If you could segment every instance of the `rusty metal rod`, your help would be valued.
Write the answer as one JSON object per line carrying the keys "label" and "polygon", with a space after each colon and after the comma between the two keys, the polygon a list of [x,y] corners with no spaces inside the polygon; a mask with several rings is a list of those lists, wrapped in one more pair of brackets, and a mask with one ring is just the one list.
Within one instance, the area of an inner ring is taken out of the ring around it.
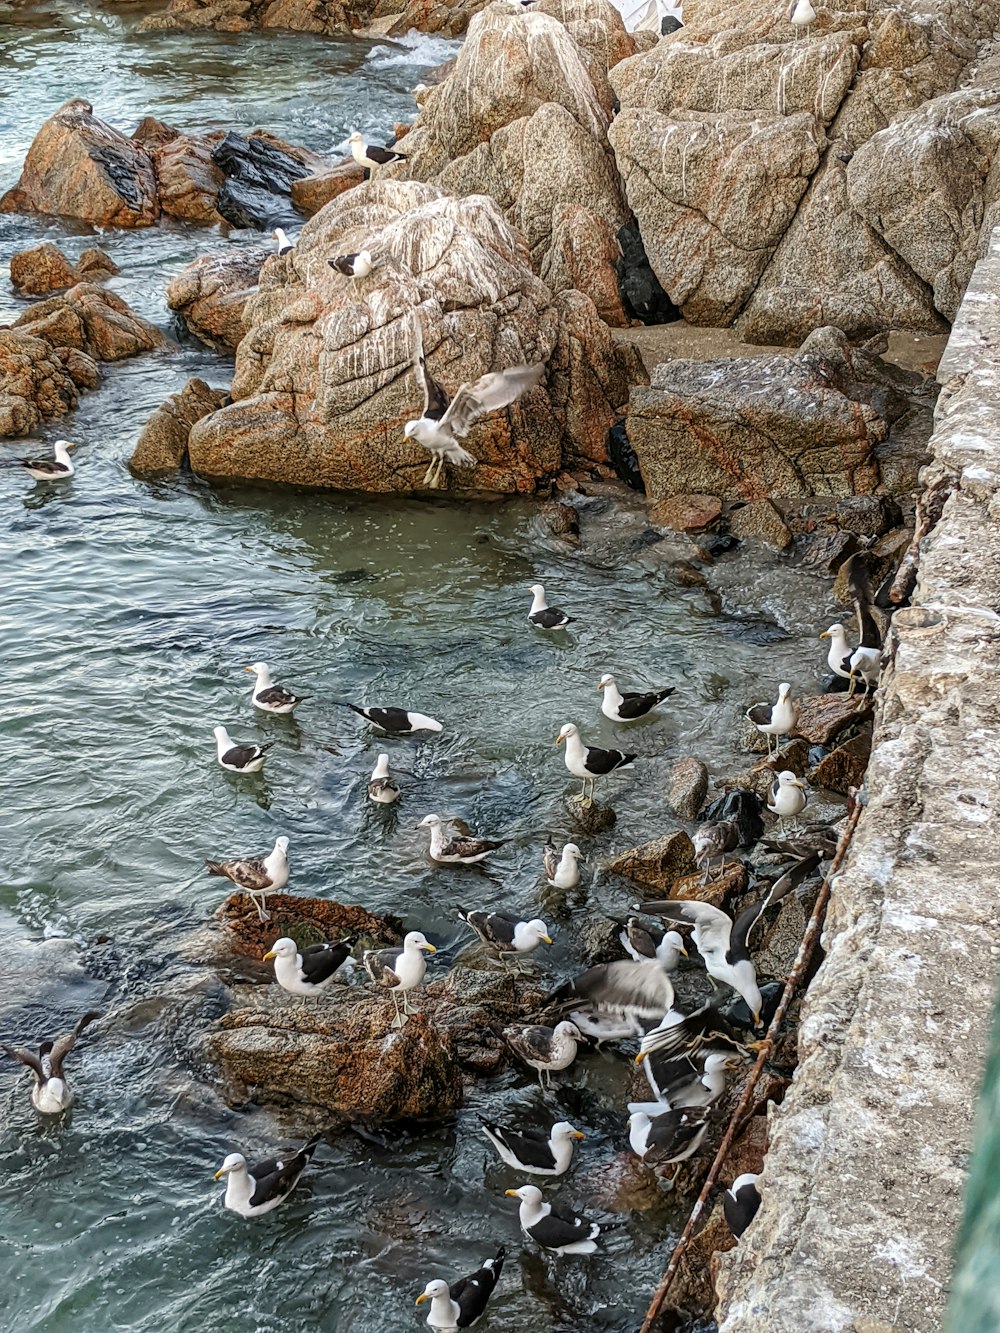
{"label": "rusty metal rod", "polygon": [[861,815],[862,807],[859,801],[849,816],[833,859],[822,884],[794,964],[788,975],[780,1001],[737,1106],[733,1110],[727,1129],[684,1229],[680,1236],[646,1313],[640,1333],[652,1333],[654,1325],[662,1310],[668,1291],[702,1214],[703,1210],[750,1102],[796,988],[810,960],[819,936],[829,897],[831,880],[840,867]]}

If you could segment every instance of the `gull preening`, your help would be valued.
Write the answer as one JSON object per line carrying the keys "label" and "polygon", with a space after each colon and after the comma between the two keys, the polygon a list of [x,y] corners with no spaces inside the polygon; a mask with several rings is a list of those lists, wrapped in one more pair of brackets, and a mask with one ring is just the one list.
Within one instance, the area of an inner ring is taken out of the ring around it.
{"label": "gull preening", "polygon": [[273,237],[277,243],[277,253],[280,258],[294,250],[294,242],[290,239],[282,228],[278,227],[273,230]]}
{"label": "gull preening", "polygon": [[298,705],[310,696],[299,696],[288,690],[273,683],[268,665],[263,661],[244,668],[248,672],[254,674],[256,678],[252,693],[252,702],[259,710],[277,715],[290,715]]}
{"label": "gull preening", "polygon": [[784,682],[779,685],[777,701],[772,705],[765,702],[757,704],[746,711],[746,717],[767,739],[768,755],[772,754],[772,737],[775,741],[775,749],[780,745],[780,738],[794,733],[798,719],[798,706],[790,697],[792,687],[788,682]]}
{"label": "gull preening", "polygon": [[619,689],[613,675],[606,673],[601,678],[597,688],[603,693],[601,712],[612,721],[628,722],[635,721],[647,716],[661,703],[676,691],[673,686],[646,692],[627,692],[623,694]]}
{"label": "gull preening", "polygon": [[399,797],[400,789],[390,776],[388,755],[383,753],[379,755],[367,786],[368,798],[376,803],[385,804],[391,804]]}
{"label": "gull preening", "polygon": [[278,836],[271,852],[256,856],[230,859],[222,861],[206,860],[210,875],[224,877],[250,896],[257,910],[260,921],[270,920],[266,907],[266,894],[279,892],[286,886],[289,876],[288,850],[289,840],[286,836]]}
{"label": "gull preening", "polygon": [[598,1248],[596,1243],[601,1227],[565,1207],[545,1202],[541,1192],[536,1186],[526,1185],[516,1189],[507,1189],[505,1195],[520,1199],[519,1218],[522,1230],[541,1247],[559,1254],[591,1254]]}
{"label": "gull preening", "polygon": [[41,1042],[36,1053],[23,1047],[6,1045],[0,1047],[8,1056],[31,1070],[36,1078],[31,1094],[32,1104],[37,1112],[44,1115],[58,1115],[69,1109],[74,1099],[63,1068],[63,1063],[86,1027],[101,1015],[97,1012],[88,1012],[81,1017],[72,1030],[53,1041],[47,1040]]}
{"label": "gull preening", "polygon": [[225,727],[218,724],[213,730],[217,746],[217,759],[220,766],[228,771],[243,774],[254,774],[260,772],[264,765],[268,751],[273,748],[274,742],[267,742],[263,744],[243,743],[233,741]]}
{"label": "gull preening", "polygon": [[643,1111],[633,1112],[628,1121],[630,1147],[648,1165],[677,1165],[677,1170],[668,1185],[673,1185],[684,1161],[693,1156],[700,1146],[708,1130],[708,1113],[704,1110],[678,1110],[665,1107],[652,1116]]}
{"label": "gull preening", "polygon": [[417,827],[426,827],[430,829],[429,854],[432,860],[442,864],[464,864],[469,865],[481,862],[492,852],[503,846],[503,840],[491,840],[465,836],[449,838],[446,833],[447,826],[454,821],[448,821],[433,813],[425,816]]}
{"label": "gull preening", "polygon": [[569,890],[579,885],[581,877],[577,863],[583,854],[575,843],[565,843],[560,854],[550,839],[543,848],[543,868],[548,885],[563,890]]}
{"label": "gull preening", "polygon": [[[657,1108],[681,1109],[707,1106],[715,1102],[725,1090],[727,1071],[739,1065],[739,1057],[733,1052],[710,1051],[704,1059],[703,1067],[699,1070],[693,1057],[686,1055],[668,1057],[663,1063],[657,1058],[658,1052],[640,1051],[635,1062],[641,1064],[657,1101]],[[683,1016],[675,1012],[667,1016],[657,1031],[674,1027]],[[648,1110],[650,1104],[632,1103],[629,1110]]]}
{"label": "gull preening", "polygon": [[505,1164],[524,1173],[553,1177],[565,1174],[572,1163],[576,1142],[584,1140],[585,1136],[567,1121],[559,1121],[548,1131],[532,1128],[517,1131],[480,1117],[483,1133],[494,1146]]}
{"label": "gull preening", "polygon": [[19,460],[20,464],[36,481],[55,481],[68,479],[74,475],[74,466],[69,456],[69,451],[77,447],[73,441],[59,440],[54,443],[52,458],[33,457]]}
{"label": "gull preening", "polygon": [[284,937],[277,940],[268,952],[263,955],[263,961],[274,961],[275,979],[284,991],[296,996],[319,998],[333,983],[352,952],[353,942],[349,939],[333,942],[322,942],[299,947],[291,938]]}
{"label": "gull preening", "polygon": [[431,1329],[445,1333],[471,1327],[483,1314],[502,1273],[506,1252],[501,1244],[493,1258],[484,1262],[481,1268],[450,1285],[442,1280],[430,1281],[416,1300],[417,1306],[430,1299],[431,1305],[426,1322]]}
{"label": "gull preening", "polygon": [[617,770],[631,768],[638,755],[619,751],[587,746],[582,742],[579,730],[575,724],[569,723],[564,725],[554,743],[558,745],[565,742],[565,764],[570,773],[584,781],[581,796],[586,800],[588,784],[590,786],[592,799],[594,782],[598,776],[605,776]]}
{"label": "gull preening", "polygon": [[369,171],[396,161],[406,161],[406,155],[395,150],[376,145],[366,144],[362,135],[357,131],[353,131],[348,139],[351,155],[357,163]]}
{"label": "gull preening", "polygon": [[245,1218],[260,1216],[275,1210],[291,1195],[322,1137],[317,1133],[292,1155],[267,1159],[249,1166],[241,1153],[229,1154],[214,1177],[217,1182],[226,1176],[225,1207]]}
{"label": "gull preening", "polygon": [[573,622],[573,618],[559,608],[549,606],[547,602],[544,587],[540,584],[534,584],[530,589],[533,599],[528,615],[529,622],[537,628],[549,631],[559,629],[563,629]]}
{"label": "gull preening", "polygon": [[[401,1027],[412,1012],[409,1006],[408,992],[422,983],[426,970],[425,952],[436,953],[436,947],[429,943],[421,932],[411,931],[404,938],[402,947],[367,951],[363,955],[362,962],[371,980],[377,985],[387,988],[392,996],[396,1012],[392,1027]],[[403,1008],[401,1013],[398,997],[401,993],[403,1000]]]}
{"label": "gull preening", "polygon": [[463,383],[451,398],[427,370],[423,344],[422,319],[416,311],[411,320],[413,332],[413,366],[418,385],[423,395],[423,404],[420,417],[406,422],[404,432],[405,438],[414,440],[431,454],[431,462],[421,483],[432,488],[439,485],[445,464],[467,467],[476,467],[477,459],[460,445],[459,440],[465,437],[479,418],[508,406],[528,390],[540,383],[544,373],[544,363],[514,366],[506,370],[487,373],[475,381]]}

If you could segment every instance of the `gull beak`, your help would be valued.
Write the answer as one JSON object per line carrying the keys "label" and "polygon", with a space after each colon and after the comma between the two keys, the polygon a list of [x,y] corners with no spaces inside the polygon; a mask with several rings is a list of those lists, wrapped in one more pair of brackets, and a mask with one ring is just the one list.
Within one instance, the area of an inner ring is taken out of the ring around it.
{"label": "gull beak", "polygon": [[509,1189],[505,1191],[505,1197],[519,1197],[518,1191],[514,1189]]}
{"label": "gull beak", "polygon": [[426,1292],[419,1295],[416,1299],[415,1304],[420,1305],[425,1302],[428,1298]]}
{"label": "gull beak", "polygon": [[646,1057],[646,1052],[641,1052],[636,1055],[634,1063],[637,1065],[641,1065],[645,1061]]}
{"label": "gull beak", "polygon": [[564,738],[561,734],[556,739],[554,743],[555,745],[559,745],[563,742]]}
{"label": "gull beak", "polygon": [[755,1028],[761,1026],[761,1016],[759,1012],[755,1012],[753,1016]]}
{"label": "gull beak", "polygon": [[263,955],[262,961],[268,961],[274,959],[276,956],[275,951],[272,949]]}
{"label": "gull beak", "polygon": [[796,779],[793,783],[788,784],[802,790],[806,790],[805,784],[800,780]]}
{"label": "gull beak", "polygon": [[582,1141],[585,1139],[585,1135],[579,1131],[574,1131],[572,1136],[575,1140]]}
{"label": "gull beak", "polygon": [[682,943],[679,947],[679,951],[685,958],[689,957],[688,951]]}
{"label": "gull beak", "polygon": [[424,945],[425,950],[431,953],[436,953],[437,951],[436,947],[428,943]]}
{"label": "gull beak", "polygon": [[217,1182],[226,1174],[225,1168],[222,1168],[216,1172],[213,1177],[213,1180]]}
{"label": "gull beak", "polygon": [[552,945],[552,938],[548,935],[541,936],[542,941],[548,945]]}
{"label": "gull beak", "polygon": [[605,686],[603,682],[602,683],[598,683],[597,687],[599,691],[599,692],[604,690]]}
{"label": "gull beak", "polygon": [[253,666],[246,665],[244,668],[245,671],[250,673],[255,674]]}
{"label": "gull beak", "polygon": [[824,631],[819,634],[819,639],[826,639],[830,637],[829,633]]}

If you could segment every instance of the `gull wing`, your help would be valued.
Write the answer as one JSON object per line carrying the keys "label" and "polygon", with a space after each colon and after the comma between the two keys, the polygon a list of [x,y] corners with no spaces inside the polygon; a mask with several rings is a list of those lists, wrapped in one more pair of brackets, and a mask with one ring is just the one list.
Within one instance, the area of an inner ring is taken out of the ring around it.
{"label": "gull wing", "polygon": [[416,379],[423,396],[423,407],[421,415],[426,418],[439,420],[446,415],[451,400],[443,388],[430,374],[427,370],[423,344],[421,315],[415,311],[412,317],[413,339],[413,366]]}
{"label": "gull wing", "polygon": [[543,362],[532,365],[520,365],[502,371],[488,373],[473,382],[464,384],[460,387],[442,419],[456,438],[463,438],[479,418],[509,405],[524,393],[541,381],[545,367]]}
{"label": "gull wing", "polygon": [[789,870],[773,883],[764,897],[741,913],[732,926],[730,945],[727,954],[727,961],[734,963],[742,959],[749,959],[748,938],[751,931],[769,907],[783,899],[817,868],[822,858],[820,852],[816,851],[795,864]]}
{"label": "gull wing", "polygon": [[77,1040],[87,1025],[101,1016],[98,1011],[90,1011],[82,1016],[71,1032],[59,1037],[53,1044],[50,1055],[52,1071],[55,1077],[63,1078],[62,1063],[66,1055],[73,1049]]}
{"label": "gull wing", "polygon": [[680,924],[691,924],[697,927],[700,939],[699,948],[727,950],[733,923],[728,914],[704,902],[666,899],[649,901],[639,905],[642,912],[662,917]]}

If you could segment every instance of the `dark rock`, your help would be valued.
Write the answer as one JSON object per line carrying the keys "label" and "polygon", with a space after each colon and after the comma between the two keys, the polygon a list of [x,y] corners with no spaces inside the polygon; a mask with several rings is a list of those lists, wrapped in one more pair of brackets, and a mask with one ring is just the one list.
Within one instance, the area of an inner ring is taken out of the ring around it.
{"label": "dark rock", "polygon": [[610,428],[607,439],[607,450],[609,461],[619,478],[635,490],[645,493],[645,488],[635,453],[629,441],[625,421],[621,420]]}
{"label": "dark rock", "polygon": [[287,198],[253,185],[237,180],[226,180],[220,189],[215,202],[216,211],[234,227],[261,230],[269,230],[288,218],[289,210]]}
{"label": "dark rock", "polygon": [[621,256],[616,265],[622,304],[627,314],[647,325],[662,324],[678,320],[681,314],[663,289],[650,264],[637,226],[628,223],[619,230],[618,235]]}
{"label": "dark rock", "polygon": [[679,759],[672,767],[669,780],[668,797],[671,806],[676,816],[681,819],[692,820],[696,819],[708,790],[708,771],[703,762],[693,757]]}
{"label": "dark rock", "polygon": [[575,544],[579,541],[580,529],[579,516],[576,510],[571,504],[559,502],[546,503],[542,508],[542,516],[550,532],[554,535]]}
{"label": "dark rock", "polygon": [[800,776],[804,773],[808,764],[809,754],[808,744],[802,738],[796,738],[784,744],[772,758],[763,758],[747,770],[727,776],[723,781],[726,787],[742,787],[754,793],[766,802],[768,798],[776,773],[788,770]]}
{"label": "dark rock", "polygon": [[599,804],[594,800],[583,798],[579,793],[567,798],[566,805],[578,828],[586,834],[594,834],[605,831],[615,825],[617,817],[612,807]]}
{"label": "dark rock", "polygon": [[228,179],[256,187],[268,193],[290,197],[292,182],[310,175],[309,168],[288,153],[258,136],[248,138],[230,131],[212,152],[212,158]]}
{"label": "dark rock", "polygon": [[665,15],[661,21],[661,36],[665,36],[680,30],[685,25],[674,15]]}
{"label": "dark rock", "polygon": [[740,835],[740,847],[751,847],[764,835],[763,802],[753,792],[743,789],[738,789],[726,792],[710,804],[704,812],[703,817],[706,821],[732,820],[737,824]]}
{"label": "dark rock", "polygon": [[677,831],[616,856],[604,867],[611,873],[622,876],[642,885],[665,892],[670,890],[677,879],[696,872],[694,848],[686,832]]}
{"label": "dark rock", "polygon": [[872,736],[870,730],[866,730],[833,750],[817,764],[809,776],[812,784],[846,795],[850,787],[861,787],[871,754]]}
{"label": "dark rock", "polygon": [[836,519],[841,528],[866,538],[879,537],[902,522],[902,515],[899,505],[891,496],[883,495],[859,496],[841,498],[836,504]]}
{"label": "dark rock", "polygon": [[622,922],[609,917],[593,916],[586,920],[579,931],[578,941],[581,953],[589,966],[624,959],[626,954],[620,939],[622,928]]}
{"label": "dark rock", "polygon": [[828,576],[834,574],[850,556],[860,549],[857,538],[849,531],[823,532],[817,531],[804,539],[803,568]]}

